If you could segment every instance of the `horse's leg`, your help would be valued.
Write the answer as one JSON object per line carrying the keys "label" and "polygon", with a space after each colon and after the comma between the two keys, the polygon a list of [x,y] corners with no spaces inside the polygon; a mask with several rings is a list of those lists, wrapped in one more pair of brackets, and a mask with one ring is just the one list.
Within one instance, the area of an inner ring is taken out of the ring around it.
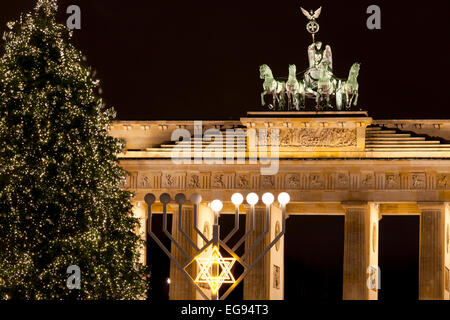
{"label": "horse's leg", "polygon": [[261,103],[263,107],[265,104],[264,97],[267,93],[267,91],[263,91],[265,92],[261,93]]}
{"label": "horse's leg", "polygon": [[355,96],[353,92],[352,92],[349,105],[349,110],[351,108],[353,101],[353,100]]}
{"label": "horse's leg", "polygon": [[288,104],[287,109],[290,110],[291,110],[293,103],[293,93],[290,91],[289,91],[286,93],[287,97]]}
{"label": "horse's leg", "polygon": [[295,110],[297,107],[297,99],[296,97],[297,93],[293,92],[294,93],[290,93],[292,94],[292,98],[291,105],[289,109],[290,110]]}
{"label": "horse's leg", "polygon": [[349,95],[347,89],[345,93],[346,97],[346,107],[345,105],[346,109],[347,109],[351,108],[349,106]]}
{"label": "horse's leg", "polygon": [[286,106],[285,92],[286,91],[280,91],[280,110],[284,110],[285,104]]}
{"label": "horse's leg", "polygon": [[316,105],[315,107],[317,111],[319,108],[319,99],[321,95],[320,91],[318,89],[316,96]]}
{"label": "horse's leg", "polygon": [[356,91],[355,97],[354,106],[358,105],[357,104],[358,99],[359,95],[358,91],[357,93]]}

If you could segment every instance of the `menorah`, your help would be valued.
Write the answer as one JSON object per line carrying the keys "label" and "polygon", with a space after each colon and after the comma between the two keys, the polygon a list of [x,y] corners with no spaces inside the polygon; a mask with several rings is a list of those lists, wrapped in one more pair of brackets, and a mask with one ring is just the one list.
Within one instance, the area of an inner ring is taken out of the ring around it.
{"label": "menorah", "polygon": [[[212,228],[212,238],[208,239],[198,228],[197,224],[198,216],[198,209],[202,199],[201,195],[195,193],[190,197],[190,201],[193,206],[194,230],[204,241],[203,247],[198,247],[195,241],[183,230],[181,222],[182,208],[187,200],[185,195],[181,193],[177,194],[174,199],[178,206],[178,224],[176,228],[194,250],[195,254],[189,255],[167,229],[167,206],[171,201],[170,195],[166,193],[161,194],[160,201],[163,206],[163,232],[179,251],[188,260],[182,265],[165,246],[152,230],[152,206],[157,198],[152,194],[147,194],[144,199],[148,206],[148,234],[166,254],[174,264],[187,278],[195,287],[202,297],[206,300],[224,300],[279,240],[285,234],[286,206],[290,199],[289,193],[283,192],[278,195],[278,201],[282,210],[282,229],[269,244],[265,246],[262,252],[249,262],[249,256],[264,239],[269,232],[270,224],[270,207],[276,199],[272,193],[264,193],[261,199],[266,206],[265,215],[266,226],[264,231],[240,257],[235,251],[242,245],[255,230],[255,206],[259,200],[257,193],[250,193],[246,196],[246,200],[250,207],[249,229],[231,249],[227,244],[240,228],[239,223],[239,207],[244,201],[243,195],[239,193],[232,194],[231,201],[235,207],[234,228],[221,240],[220,236],[219,215],[224,206],[220,200],[214,200],[209,204],[214,214],[214,222]],[[236,280],[231,270],[236,261],[241,264],[244,270]],[[197,276],[193,277],[187,270],[193,263],[198,266]],[[206,296],[199,284],[207,284],[211,290],[211,297]],[[219,298],[219,288],[226,283],[231,284],[223,295]],[[220,251],[222,247],[231,257],[223,257]]]}

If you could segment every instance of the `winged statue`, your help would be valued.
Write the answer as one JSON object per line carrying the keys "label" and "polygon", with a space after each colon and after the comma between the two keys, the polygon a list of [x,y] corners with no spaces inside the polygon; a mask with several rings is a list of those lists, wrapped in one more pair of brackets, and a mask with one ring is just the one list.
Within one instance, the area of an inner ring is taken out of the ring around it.
{"label": "winged statue", "polygon": [[312,9],[309,13],[308,11],[301,7],[301,10],[304,15],[309,19],[307,20],[313,20],[318,19],[321,13],[322,7],[321,7],[314,12]]}

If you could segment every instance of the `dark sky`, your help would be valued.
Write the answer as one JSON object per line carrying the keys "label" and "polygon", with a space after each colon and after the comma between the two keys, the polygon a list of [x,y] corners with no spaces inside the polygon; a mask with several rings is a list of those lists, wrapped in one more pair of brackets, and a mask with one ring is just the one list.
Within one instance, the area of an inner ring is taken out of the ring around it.
{"label": "dark sky", "polygon": [[[103,83],[104,95],[107,104],[116,108],[119,119],[220,119],[237,118],[247,111],[259,109],[262,84],[258,71],[259,65],[267,63],[277,76],[288,77],[288,64],[295,63],[300,71],[307,66],[306,49],[312,39],[305,29],[306,19],[300,12],[300,6],[310,9],[323,8],[319,21],[321,28],[317,39],[332,46],[335,75],[346,78],[351,64],[356,61],[362,63],[359,79],[360,85],[360,107],[369,111],[374,118],[450,118],[450,111],[448,103],[450,64],[448,40],[450,29],[450,1],[431,0],[419,5],[409,1],[303,1],[296,0],[223,1],[60,0],[60,22],[66,22],[65,10],[69,4],[78,4],[82,10],[82,29],[75,32],[75,43],[88,58],[89,64],[95,68]],[[30,10],[37,0],[21,0],[0,2],[1,26],[5,29],[6,21],[17,18],[20,12]],[[369,4],[379,4],[382,14],[382,30],[368,30],[366,10]]]}
{"label": "dark sky", "polygon": [[[70,3],[80,5],[82,12],[82,29],[75,32],[74,43],[88,58],[88,63],[96,70],[103,84],[104,97],[108,105],[116,108],[120,120],[168,119],[221,119],[238,118],[250,110],[258,110],[262,85],[258,70],[261,64],[267,63],[278,77],[287,77],[289,64],[296,64],[299,71],[307,67],[306,49],[312,39],[305,29],[307,19],[300,13],[300,6],[310,9],[323,8],[319,21],[321,28],[317,38],[333,48],[334,74],[341,78],[347,77],[350,66],[357,61],[362,63],[359,79],[360,87],[360,106],[376,119],[415,118],[450,118],[449,93],[450,58],[448,53],[450,1],[431,0],[418,5],[411,1],[303,1],[295,0],[225,1],[61,0],[59,20],[64,24],[67,17],[65,10]],[[288,220],[288,228],[301,231],[286,236],[286,274],[291,281],[286,288],[286,298],[314,297],[340,300],[342,289],[343,217],[296,217]],[[417,297],[418,217],[386,217],[381,220],[380,263],[383,276],[381,299],[395,299],[403,292],[410,292],[412,300]],[[6,22],[18,18],[20,13],[33,9],[36,0],[0,1],[0,27],[6,30]],[[373,31],[366,28],[366,8],[374,3],[381,7],[382,29]],[[326,235],[324,242],[313,242],[311,235]],[[395,230],[402,230],[405,242],[399,244]],[[318,278],[318,283],[301,280],[311,276]],[[167,274],[159,277],[161,289]],[[406,273],[408,281],[398,282]],[[325,241],[333,241],[340,245],[334,246]]]}

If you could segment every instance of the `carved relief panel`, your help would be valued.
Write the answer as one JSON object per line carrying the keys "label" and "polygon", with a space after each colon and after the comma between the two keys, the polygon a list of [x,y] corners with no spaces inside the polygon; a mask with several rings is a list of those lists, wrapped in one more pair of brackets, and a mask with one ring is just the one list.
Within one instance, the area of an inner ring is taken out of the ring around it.
{"label": "carved relief panel", "polygon": [[348,172],[339,172],[334,175],[334,184],[335,188],[340,189],[347,189],[350,187],[350,183],[349,176]]}
{"label": "carved relief panel", "polygon": [[260,185],[261,189],[275,189],[275,176],[273,175],[262,175],[260,178]]}
{"label": "carved relief panel", "polygon": [[450,189],[450,173],[441,173],[437,175],[437,188],[440,189]]}
{"label": "carved relief panel", "polygon": [[425,189],[426,187],[426,173],[412,173],[411,176],[410,185],[411,189]]}
{"label": "carved relief panel", "polygon": [[171,173],[163,173],[162,175],[161,182],[161,186],[163,189],[168,188],[166,189],[175,188],[179,189],[184,188],[182,181],[183,182],[185,175],[181,173],[173,173],[169,172]]}
{"label": "carved relief panel", "polygon": [[385,188],[388,189],[400,189],[400,174],[396,173],[386,173],[385,176]]}
{"label": "carved relief panel", "polygon": [[373,172],[362,172],[360,176],[360,187],[363,189],[374,189],[375,187],[375,176]]}
{"label": "carved relief panel", "polygon": [[233,187],[234,174],[230,173],[212,173],[211,176],[211,188],[216,189],[232,189]]}
{"label": "carved relief panel", "polygon": [[325,189],[325,184],[326,180],[325,179],[325,175],[322,173],[310,173],[309,176],[309,188],[312,189]]}
{"label": "carved relief panel", "polygon": [[357,133],[356,129],[326,128],[296,128],[294,129],[282,129],[280,133],[280,147],[357,147]]}
{"label": "carved relief panel", "polygon": [[299,189],[301,185],[300,176],[299,174],[286,174],[285,177],[285,188],[290,189]]}
{"label": "carved relief panel", "polygon": [[241,189],[249,189],[250,187],[250,175],[248,174],[247,174],[240,173],[236,174],[236,188]]}

